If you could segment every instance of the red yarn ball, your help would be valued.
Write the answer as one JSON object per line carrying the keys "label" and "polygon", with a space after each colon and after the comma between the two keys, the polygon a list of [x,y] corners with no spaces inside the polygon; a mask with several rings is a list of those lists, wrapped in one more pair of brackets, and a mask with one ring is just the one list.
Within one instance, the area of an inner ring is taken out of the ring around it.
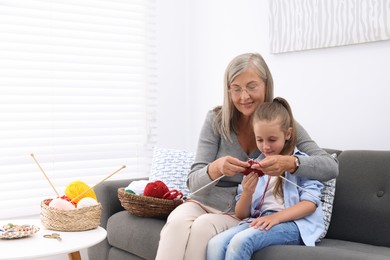
{"label": "red yarn ball", "polygon": [[169,190],[169,189],[164,182],[158,180],[154,182],[149,182],[145,187],[144,191],[144,195],[147,196],[158,198],[162,198]]}

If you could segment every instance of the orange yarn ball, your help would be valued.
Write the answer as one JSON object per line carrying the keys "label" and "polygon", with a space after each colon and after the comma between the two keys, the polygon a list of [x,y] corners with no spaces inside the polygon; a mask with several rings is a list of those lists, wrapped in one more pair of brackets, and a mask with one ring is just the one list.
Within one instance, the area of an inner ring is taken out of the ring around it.
{"label": "orange yarn ball", "polygon": [[[96,200],[97,200],[95,192],[85,183],[81,181],[75,181],[71,183],[66,187],[65,192],[66,196],[75,203],[77,204],[80,200],[86,197],[90,197]],[[90,189],[88,192],[84,193],[84,192],[89,189]],[[79,197],[80,194],[84,194],[80,196]],[[77,198],[74,200],[72,199]]]}

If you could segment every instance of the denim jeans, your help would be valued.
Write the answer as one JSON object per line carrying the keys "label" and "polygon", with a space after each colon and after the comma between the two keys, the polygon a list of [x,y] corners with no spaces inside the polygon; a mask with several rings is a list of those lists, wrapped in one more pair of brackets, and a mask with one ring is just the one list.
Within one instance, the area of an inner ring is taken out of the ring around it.
{"label": "denim jeans", "polygon": [[[297,226],[294,221],[289,221],[273,226],[269,231],[254,228],[249,226],[251,223],[242,223],[215,236],[208,242],[207,253],[207,260],[249,260],[254,252],[271,245],[302,245],[303,243]],[[269,212],[263,215],[271,214],[275,212]]]}

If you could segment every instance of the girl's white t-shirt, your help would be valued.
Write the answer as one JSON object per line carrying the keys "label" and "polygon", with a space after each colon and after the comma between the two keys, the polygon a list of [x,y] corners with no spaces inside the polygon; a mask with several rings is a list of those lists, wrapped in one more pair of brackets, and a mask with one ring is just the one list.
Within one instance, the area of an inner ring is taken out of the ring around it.
{"label": "girl's white t-shirt", "polygon": [[[264,199],[263,203],[261,207],[261,212],[270,211],[280,211],[284,209],[284,202],[282,197],[278,196],[275,197],[273,193],[276,182],[278,176],[269,176],[267,177],[271,178],[266,192],[265,191]],[[266,174],[263,177],[267,178]]]}

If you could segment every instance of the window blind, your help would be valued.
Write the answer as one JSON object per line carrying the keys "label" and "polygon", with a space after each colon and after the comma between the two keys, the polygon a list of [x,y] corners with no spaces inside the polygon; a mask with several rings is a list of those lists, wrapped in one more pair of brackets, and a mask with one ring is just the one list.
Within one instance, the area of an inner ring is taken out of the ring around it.
{"label": "window blind", "polygon": [[152,148],[155,142],[156,72],[154,65],[155,40],[154,21],[155,3],[151,0],[0,0],[0,219],[38,214],[40,210],[40,203],[43,199],[56,197],[55,193],[31,155],[35,157],[55,188],[62,196],[68,183],[79,180],[93,186],[124,165],[124,169],[113,175],[111,179],[128,178],[148,175]]}

